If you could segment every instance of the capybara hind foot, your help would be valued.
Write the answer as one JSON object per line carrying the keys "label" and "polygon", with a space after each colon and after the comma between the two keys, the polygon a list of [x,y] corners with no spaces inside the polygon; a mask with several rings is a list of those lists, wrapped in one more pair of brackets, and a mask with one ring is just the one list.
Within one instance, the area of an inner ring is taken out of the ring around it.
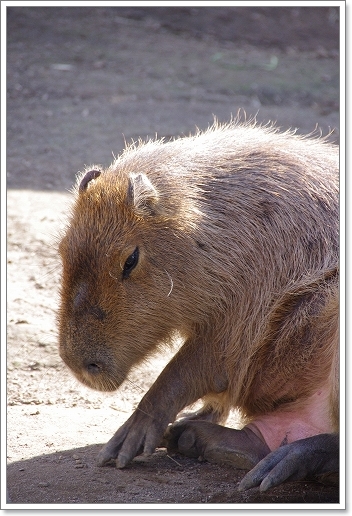
{"label": "capybara hind foot", "polygon": [[201,458],[210,462],[231,465],[239,469],[250,470],[271,451],[268,447],[251,429],[247,428],[240,430],[225,427],[205,421],[191,421],[183,422],[182,421],[174,424],[169,427],[164,436],[169,452],[179,452],[190,457]]}
{"label": "capybara hind foot", "polygon": [[282,483],[288,480],[292,481],[299,480],[309,477],[315,477],[320,478],[328,474],[330,483],[338,483],[339,457],[339,436],[336,434],[320,434],[293,442],[278,448],[269,454],[254,467],[242,480],[238,488],[242,491],[259,486],[261,491],[265,491]]}

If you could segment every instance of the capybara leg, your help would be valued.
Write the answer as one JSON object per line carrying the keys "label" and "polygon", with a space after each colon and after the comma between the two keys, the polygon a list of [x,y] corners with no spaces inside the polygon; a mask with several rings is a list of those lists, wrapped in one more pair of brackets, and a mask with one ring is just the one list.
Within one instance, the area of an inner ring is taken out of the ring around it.
{"label": "capybara leg", "polygon": [[197,420],[208,421],[212,423],[216,423],[223,424],[225,423],[229,414],[231,407],[228,396],[227,391],[216,394],[212,393],[203,397],[203,407],[195,412],[184,412],[178,415],[178,419],[183,422]]}
{"label": "capybara leg", "polygon": [[[180,410],[202,397],[208,392],[223,391],[226,387],[226,380],[223,375],[221,367],[217,375],[215,366],[212,375],[208,375],[204,382],[195,377],[193,364],[200,362],[197,343],[192,341],[185,344],[166,367],[139,404],[136,410],[103,448],[98,457],[98,464],[102,466],[115,459],[117,468],[123,468],[137,455],[141,453],[150,454],[154,451],[156,447],[161,445],[163,436],[168,424],[173,422]],[[202,363],[198,369],[202,372]]]}
{"label": "capybara leg", "polygon": [[314,477],[318,477],[328,473],[334,473],[339,471],[339,438],[338,434],[320,434],[293,442],[278,448],[269,454],[254,467],[242,480],[239,486],[239,490],[246,490],[250,488],[260,486],[260,491],[265,491],[286,481],[300,480],[310,476]]}
{"label": "capybara leg", "polygon": [[252,468],[271,451],[264,441],[259,438],[251,429],[247,428],[240,430],[233,429],[210,423],[206,421],[192,421],[184,422],[180,421],[169,427],[166,432],[164,438],[168,443],[168,449],[171,453],[177,451],[190,457],[202,458],[210,462],[233,465],[235,468],[248,470]]}

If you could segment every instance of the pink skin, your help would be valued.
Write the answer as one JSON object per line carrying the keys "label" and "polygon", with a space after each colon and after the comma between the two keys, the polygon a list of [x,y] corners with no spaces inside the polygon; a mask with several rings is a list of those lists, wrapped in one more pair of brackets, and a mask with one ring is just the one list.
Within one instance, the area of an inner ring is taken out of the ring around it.
{"label": "pink skin", "polygon": [[330,433],[334,431],[329,418],[328,392],[326,386],[316,392],[302,404],[295,408],[290,410],[280,409],[274,412],[256,418],[245,427],[250,429],[262,440],[267,444],[271,451],[275,450],[283,444],[288,444],[301,439],[324,433]]}

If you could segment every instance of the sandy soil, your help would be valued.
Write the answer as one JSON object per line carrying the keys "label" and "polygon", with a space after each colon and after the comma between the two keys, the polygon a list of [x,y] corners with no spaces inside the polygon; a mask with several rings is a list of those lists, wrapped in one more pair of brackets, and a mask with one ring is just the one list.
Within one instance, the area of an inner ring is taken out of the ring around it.
{"label": "sandy soil", "polygon": [[[336,8],[175,8],[96,8],[12,7],[8,9],[7,88],[7,285],[8,320],[7,335],[7,485],[13,508],[74,507],[90,503],[89,508],[113,507],[105,504],[122,504],[122,508],[163,503],[170,507],[211,507],[214,503],[224,508],[267,504],[337,504],[340,492],[336,487],[307,481],[286,484],[262,495],[255,489],[242,494],[236,488],[244,472],[178,456],[170,457],[163,448],[149,458],[138,458],[125,470],[96,467],[95,460],[99,448],[128,417],[173,352],[152,357],[141,367],[131,372],[130,378],[116,393],[108,395],[87,390],[73,379],[58,356],[56,321],[60,267],[55,246],[57,238],[64,225],[70,198],[69,191],[78,170],[91,163],[109,164],[123,148],[125,139],[186,134],[211,123],[214,115],[225,122],[241,108],[261,121],[274,120],[283,128],[297,127],[300,132],[312,132],[317,123],[325,135],[334,128],[333,140],[339,142],[339,90],[338,13]],[[236,413],[229,423],[236,424]]]}

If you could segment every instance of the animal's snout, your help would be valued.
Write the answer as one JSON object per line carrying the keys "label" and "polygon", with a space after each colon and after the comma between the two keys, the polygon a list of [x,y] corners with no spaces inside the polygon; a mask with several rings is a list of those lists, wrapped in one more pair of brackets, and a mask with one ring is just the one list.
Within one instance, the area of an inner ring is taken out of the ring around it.
{"label": "animal's snout", "polygon": [[86,369],[88,373],[92,375],[96,375],[100,374],[103,370],[103,364],[100,362],[91,362],[86,365]]}
{"label": "animal's snout", "polygon": [[[69,341],[68,342],[62,339],[59,352],[62,359],[78,378],[85,377],[90,382],[105,375],[111,375],[112,371],[113,356],[106,350],[99,349],[99,352],[90,352],[88,349],[84,350],[82,345],[78,345]],[[85,346],[87,346],[87,341],[85,340]]]}
{"label": "animal's snout", "polygon": [[113,357],[107,355],[103,357],[94,355],[88,356],[79,362],[76,367],[71,367],[76,377],[87,386],[96,390],[103,391],[114,391],[119,387],[125,378],[125,375],[119,375],[113,365]]}

